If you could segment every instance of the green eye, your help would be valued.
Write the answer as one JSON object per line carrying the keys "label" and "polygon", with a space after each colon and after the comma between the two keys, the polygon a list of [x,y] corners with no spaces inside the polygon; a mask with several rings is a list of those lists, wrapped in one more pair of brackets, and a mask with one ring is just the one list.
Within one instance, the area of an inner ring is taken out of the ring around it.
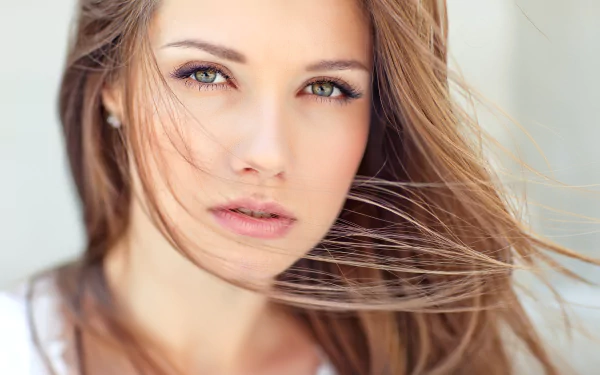
{"label": "green eye", "polygon": [[319,96],[323,96],[328,97],[332,95],[334,91],[335,87],[335,85],[330,82],[321,82],[319,83],[314,83],[310,86],[312,86],[312,93]]}
{"label": "green eye", "polygon": [[200,69],[198,70],[192,74],[192,78],[199,82],[204,83],[214,83],[219,73],[216,70],[212,69]]}

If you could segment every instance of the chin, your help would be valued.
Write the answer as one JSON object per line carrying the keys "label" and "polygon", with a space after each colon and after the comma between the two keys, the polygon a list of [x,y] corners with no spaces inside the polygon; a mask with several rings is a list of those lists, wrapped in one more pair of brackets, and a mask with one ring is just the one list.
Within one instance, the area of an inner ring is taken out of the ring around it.
{"label": "chin", "polygon": [[258,249],[249,247],[245,247],[243,252],[235,254],[228,254],[220,259],[216,265],[214,271],[224,278],[246,283],[269,284],[279,275],[284,272],[296,262],[303,254],[295,257],[273,252],[267,249]]}

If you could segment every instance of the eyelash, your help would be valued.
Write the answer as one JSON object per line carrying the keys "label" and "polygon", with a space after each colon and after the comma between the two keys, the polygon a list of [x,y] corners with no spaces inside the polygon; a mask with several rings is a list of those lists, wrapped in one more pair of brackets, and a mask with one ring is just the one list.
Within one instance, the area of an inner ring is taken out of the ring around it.
{"label": "eyelash", "polygon": [[[215,65],[209,64],[202,64],[198,65],[183,65],[170,74],[174,79],[185,80],[185,85],[192,85],[201,90],[212,90],[227,89],[231,87],[231,76]],[[304,87],[304,89],[314,84],[331,83],[335,88],[339,89],[342,95],[339,97],[326,97],[313,94],[307,94],[315,98],[312,98],[319,102],[324,102],[346,104],[363,96],[358,89],[338,78],[326,78],[322,77],[311,80]],[[221,75],[228,82],[222,83],[203,83],[191,78],[192,74],[202,70],[212,70]]]}

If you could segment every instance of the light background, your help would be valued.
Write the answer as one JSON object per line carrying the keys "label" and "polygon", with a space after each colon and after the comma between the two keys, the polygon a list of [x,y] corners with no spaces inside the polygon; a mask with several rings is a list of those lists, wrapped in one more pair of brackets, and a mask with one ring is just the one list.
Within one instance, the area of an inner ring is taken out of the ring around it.
{"label": "light background", "polygon": [[[451,53],[468,82],[521,123],[537,142],[547,157],[547,164],[523,132],[518,132],[513,125],[508,132],[503,121],[484,113],[481,118],[485,127],[510,149],[517,150],[524,161],[545,172],[552,170],[555,178],[569,185],[600,184],[600,23],[600,0],[449,0]],[[0,0],[0,287],[78,253],[83,239],[73,190],[68,173],[56,111],[56,97],[74,0]],[[532,224],[544,234],[584,254],[599,257],[600,225],[579,225],[550,222],[548,213],[531,206]],[[531,184],[526,188],[531,201],[584,215],[600,218],[600,203],[597,196],[573,189],[557,189]],[[578,343],[563,348],[567,355],[573,355],[582,374],[593,374],[600,366],[600,344]],[[554,283],[568,300],[600,306],[600,292],[554,277]],[[600,337],[600,310],[578,308],[593,333]],[[600,270],[570,262],[577,272],[600,283]],[[540,315],[543,311],[536,309],[531,314]],[[599,188],[590,187],[597,195]],[[552,336],[557,342],[564,339]]]}

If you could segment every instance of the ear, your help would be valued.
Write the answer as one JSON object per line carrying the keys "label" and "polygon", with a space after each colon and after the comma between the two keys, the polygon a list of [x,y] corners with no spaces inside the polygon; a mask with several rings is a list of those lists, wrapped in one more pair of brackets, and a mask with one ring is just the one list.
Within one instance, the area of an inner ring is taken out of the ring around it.
{"label": "ear", "polygon": [[106,84],[102,90],[101,94],[102,98],[102,102],[104,107],[106,111],[115,116],[121,121],[123,121],[124,110],[123,109],[123,95],[122,90],[120,86],[115,84]]}

